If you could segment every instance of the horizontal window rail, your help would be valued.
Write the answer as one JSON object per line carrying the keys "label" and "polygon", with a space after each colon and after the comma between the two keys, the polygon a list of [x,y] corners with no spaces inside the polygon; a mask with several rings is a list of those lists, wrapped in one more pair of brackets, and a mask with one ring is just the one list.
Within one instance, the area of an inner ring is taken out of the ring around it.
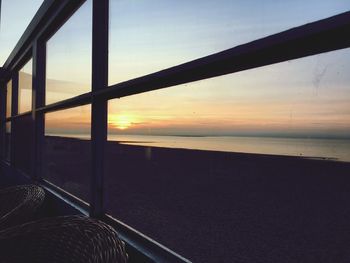
{"label": "horizontal window rail", "polygon": [[141,250],[142,253],[148,257],[156,262],[181,262],[190,263],[190,261],[161,244],[143,234],[120,221],[116,219],[109,215],[105,215],[102,219],[110,225],[114,227],[123,240],[124,240],[129,244]]}
{"label": "horizontal window rail", "polygon": [[85,215],[89,215],[89,204],[77,197],[73,195],[59,187],[44,179],[42,179],[39,181],[41,185],[42,186],[47,190],[60,198],[80,212]]}
{"label": "horizontal window rail", "polygon": [[92,98],[96,97],[104,99],[113,99],[140,93],[209,78],[281,62],[344,48],[350,47],[350,12],[346,12],[341,14],[322,20],[298,27],[245,44],[217,53],[144,76],[110,86],[106,88],[84,94],[62,101],[36,109],[37,112],[49,112],[88,104],[92,102]]}
{"label": "horizontal window rail", "polygon": [[51,112],[57,111],[84,105],[89,104],[92,102],[92,93],[90,92],[78,96],[61,101],[36,109],[36,112],[46,113]]}
{"label": "horizontal window rail", "polygon": [[5,121],[11,121],[13,120],[24,116],[28,116],[32,114],[32,111],[26,111],[28,112],[21,113],[14,116],[8,117],[7,117]]}
{"label": "horizontal window rail", "polygon": [[349,47],[350,45],[350,12],[346,12],[341,14],[322,20],[298,27],[235,47],[218,53],[141,77],[113,85],[92,95],[104,96],[109,99],[126,96],[139,93],[172,86],[222,75],[241,71],[290,60],[321,53]]}

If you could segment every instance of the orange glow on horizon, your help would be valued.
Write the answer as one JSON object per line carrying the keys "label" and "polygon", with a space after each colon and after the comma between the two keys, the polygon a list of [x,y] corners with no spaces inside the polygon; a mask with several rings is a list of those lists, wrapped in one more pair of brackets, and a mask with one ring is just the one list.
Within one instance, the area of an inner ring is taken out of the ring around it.
{"label": "orange glow on horizon", "polygon": [[115,115],[111,114],[108,117],[108,124],[115,128],[122,130],[128,129],[128,128],[132,126],[133,122],[133,118],[131,116],[123,114],[119,115]]}

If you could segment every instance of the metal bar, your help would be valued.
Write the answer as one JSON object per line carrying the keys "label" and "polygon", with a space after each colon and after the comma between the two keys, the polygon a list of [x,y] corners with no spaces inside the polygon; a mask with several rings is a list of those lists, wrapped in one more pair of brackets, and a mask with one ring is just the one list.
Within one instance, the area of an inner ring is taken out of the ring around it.
{"label": "metal bar", "polygon": [[57,111],[84,105],[89,104],[92,102],[92,97],[91,92],[90,92],[78,96],[61,101],[45,106],[39,107],[41,108],[36,109],[37,112],[45,113]]}
{"label": "metal bar", "polygon": [[14,116],[6,118],[6,121],[11,121],[15,120],[24,116],[30,115],[33,113],[30,111],[27,112],[18,114]]}
{"label": "metal bar", "polygon": [[[90,206],[91,204],[90,215],[93,217],[102,217],[104,213],[103,183],[104,171],[104,153],[107,136],[107,101],[100,98],[93,98],[92,103],[91,126],[92,159],[92,172],[90,184]],[[106,88],[108,84],[108,34],[109,0],[93,0],[92,54],[92,91],[94,92]]]}
{"label": "metal bar", "polygon": [[49,189],[51,193],[53,193],[60,198],[73,207],[78,210],[83,214],[88,215],[89,205],[88,203],[81,199],[73,195],[61,188],[42,178],[39,178],[38,182],[47,190]]}
{"label": "metal bar", "polygon": [[[84,105],[89,104],[92,102],[92,97],[91,92],[61,101],[45,106],[38,107],[35,111],[38,113],[43,113],[41,114],[57,111]],[[9,117],[5,120],[12,120],[22,116],[25,115],[31,114],[31,112],[27,112],[23,113],[17,114],[11,117]]]}
{"label": "metal bar", "polygon": [[189,260],[168,248],[147,236],[136,230],[124,223],[116,219],[109,215],[104,215],[103,220],[115,228],[122,239],[145,255],[153,261],[156,262],[183,262],[190,263]]}
{"label": "metal bar", "polygon": [[44,114],[41,112],[37,112],[35,109],[42,107],[45,103],[45,77],[46,55],[46,46],[44,42],[35,41],[33,47],[33,84],[32,109],[33,107],[32,115],[32,119],[34,122],[34,135],[33,142],[34,140],[32,158],[33,158],[31,167],[32,173],[32,177],[37,180],[41,177],[42,159],[42,150],[44,139]]}
{"label": "metal bar", "polygon": [[141,77],[128,81],[113,85],[108,88],[95,93],[94,96],[103,96],[108,99],[116,98],[158,89],[222,75],[232,73],[276,63],[339,49],[350,47],[350,12],[346,12],[339,15],[298,27],[245,44],[202,58]]}

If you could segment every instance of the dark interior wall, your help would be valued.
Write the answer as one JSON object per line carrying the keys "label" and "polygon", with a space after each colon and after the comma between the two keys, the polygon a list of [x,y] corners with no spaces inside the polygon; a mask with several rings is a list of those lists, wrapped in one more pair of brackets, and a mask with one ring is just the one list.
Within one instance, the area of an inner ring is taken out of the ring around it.
{"label": "dark interior wall", "polygon": [[34,123],[32,119],[31,115],[26,115],[15,119],[13,122],[13,144],[14,158],[13,162],[15,167],[20,170],[26,173],[26,174],[30,174],[31,168],[31,161],[33,149],[34,127]]}

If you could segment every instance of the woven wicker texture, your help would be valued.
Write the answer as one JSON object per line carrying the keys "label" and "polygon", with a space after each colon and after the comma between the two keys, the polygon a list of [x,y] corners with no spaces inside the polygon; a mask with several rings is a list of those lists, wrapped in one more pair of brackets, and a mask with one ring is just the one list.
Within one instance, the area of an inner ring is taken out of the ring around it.
{"label": "woven wicker texture", "polygon": [[41,187],[34,185],[21,185],[19,186],[11,187],[0,190],[0,230],[9,227],[24,223],[33,220],[36,213],[38,209],[42,204],[44,200],[45,196],[45,192]]}
{"label": "woven wicker texture", "polygon": [[0,231],[0,262],[13,263],[31,262],[34,263],[45,263],[49,262],[56,263],[113,263],[123,263],[127,262],[127,256],[124,244],[118,237],[116,231],[108,225],[98,220],[82,216],[63,216],[59,217],[43,219]]}

